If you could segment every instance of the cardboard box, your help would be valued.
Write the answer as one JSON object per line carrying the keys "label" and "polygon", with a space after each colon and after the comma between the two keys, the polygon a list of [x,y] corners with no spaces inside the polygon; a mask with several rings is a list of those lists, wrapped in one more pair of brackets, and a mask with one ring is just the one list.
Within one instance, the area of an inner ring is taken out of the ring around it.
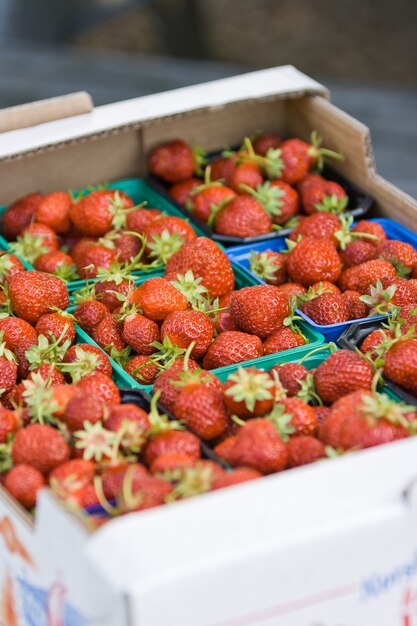
{"label": "cardboard box", "polygon": [[[412,483],[417,474],[417,440],[411,439],[270,477],[161,508],[116,519],[92,535],[78,518],[62,508],[46,489],[40,497],[35,525],[3,490],[0,495],[0,625],[95,626],[247,626],[415,626],[417,622],[417,490]],[[37,104],[34,119],[30,107],[0,115],[1,128],[29,127],[0,134],[0,205],[33,190],[80,187],[106,180],[145,174],[147,151],[160,141],[180,136],[211,149],[239,142],[243,136],[259,128],[307,138],[313,128],[319,131],[328,147],[343,152],[347,158],[335,167],[377,198],[377,211],[412,227],[417,215],[417,203],[383,179],[375,171],[368,128],[330,104],[326,88],[288,66],[98,108],[85,114],[89,99],[76,104],[76,116],[58,120],[60,107]]]}

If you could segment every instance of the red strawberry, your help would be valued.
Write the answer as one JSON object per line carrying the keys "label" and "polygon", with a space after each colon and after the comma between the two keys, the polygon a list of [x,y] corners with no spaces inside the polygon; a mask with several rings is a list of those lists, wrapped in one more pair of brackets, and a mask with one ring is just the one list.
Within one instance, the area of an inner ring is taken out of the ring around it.
{"label": "red strawberry", "polygon": [[290,277],[293,281],[301,284],[306,287],[315,283],[325,280],[331,282],[336,282],[339,277],[341,270],[341,263],[335,247],[330,241],[324,240],[316,240],[309,237],[305,237],[289,252],[287,262],[287,271]]}
{"label": "red strawberry", "polygon": [[365,397],[372,398],[372,391],[358,390],[343,396],[336,401],[328,411],[321,423],[319,429],[319,438],[323,443],[331,446],[336,449],[340,447],[340,431],[345,419],[350,415],[356,411],[357,407],[361,405]]}
{"label": "red strawberry", "polygon": [[298,283],[288,282],[284,284],[279,286],[278,287],[280,293],[284,294],[290,303],[294,296],[302,295],[306,293],[307,291],[305,287]]}
{"label": "red strawberry", "polygon": [[304,365],[296,363],[288,362],[289,363],[279,364],[272,367],[271,374],[273,371],[277,372],[279,380],[289,397],[295,396],[301,389],[301,382],[308,376],[308,370]]}
{"label": "red strawberry", "polygon": [[296,397],[291,397],[289,398],[285,398],[281,400],[281,404],[285,413],[291,416],[289,423],[291,427],[295,430],[294,435],[313,435],[317,429],[317,419],[313,409],[301,399]]}
{"label": "red strawberry", "polygon": [[210,176],[212,181],[216,181],[222,179],[227,182],[232,174],[236,166],[235,159],[232,157],[217,157],[211,161],[210,166]]}
{"label": "red strawberry", "polygon": [[252,468],[264,474],[267,474],[280,471],[284,469],[287,463],[287,454],[286,445],[281,438],[273,424],[265,418],[256,418],[248,421],[237,433],[232,453],[235,460],[235,465],[244,465]]}
{"label": "red strawberry", "polygon": [[366,233],[374,236],[378,239],[369,239],[368,241],[375,246],[377,246],[386,240],[387,236],[382,226],[376,222],[373,222],[365,220],[361,220],[352,226],[352,232]]}
{"label": "red strawberry", "polygon": [[218,477],[214,479],[212,486],[212,490],[214,490],[232,486],[259,478],[263,475],[256,470],[252,468],[246,467],[237,467],[231,471],[225,472]]}
{"label": "red strawberry", "polygon": [[320,426],[324,420],[330,412],[331,409],[329,407],[318,405],[320,406],[314,406],[312,407],[315,413],[318,425]]}
{"label": "red strawberry", "polygon": [[326,457],[325,448],[322,442],[314,437],[306,435],[308,436],[300,436],[292,438],[287,444],[288,460],[288,467],[297,467],[312,463]]}
{"label": "red strawberry", "polygon": [[290,313],[287,299],[275,286],[265,285],[257,285],[243,288],[233,294],[230,303],[230,311],[232,318],[238,327],[243,331],[257,335],[261,338],[266,338],[281,327],[284,320]]}
{"label": "red strawberry", "polygon": [[91,489],[94,476],[95,467],[93,462],[82,459],[74,459],[62,464],[52,471],[49,477],[49,481],[52,488],[58,496],[65,499],[69,503],[84,507],[90,506],[98,503],[98,498],[93,489]]}
{"label": "red strawberry", "polygon": [[123,323],[110,316],[105,316],[100,322],[93,332],[92,337],[100,347],[108,351],[112,349],[118,352],[122,352],[126,347],[126,342],[123,335]]}
{"label": "red strawberry", "polygon": [[191,196],[191,192],[197,187],[201,185],[201,180],[192,177],[182,181],[173,185],[169,189],[169,194],[174,200],[180,204],[185,204],[189,200]]}
{"label": "red strawberry", "polygon": [[272,223],[270,218],[259,202],[249,195],[243,194],[229,201],[217,214],[215,218],[214,229],[216,233],[244,238],[264,234],[272,231]]}
{"label": "red strawberry", "polygon": [[7,208],[3,215],[2,222],[2,231],[7,240],[15,240],[16,238],[35,218],[37,207],[43,196],[39,193],[31,193],[19,199]]}
{"label": "red strawberry", "polygon": [[342,323],[349,320],[349,312],[344,299],[342,296],[334,293],[324,293],[304,303],[301,307],[302,312],[315,322],[316,324],[323,325]]}
{"label": "red strawberry", "polygon": [[344,268],[347,268],[364,263],[375,258],[376,254],[376,247],[370,242],[359,239],[347,244],[345,249],[339,252],[342,263]]}
{"label": "red strawberry", "polygon": [[160,178],[164,181],[170,183],[177,183],[183,181],[192,177],[196,168],[196,163],[193,151],[184,141],[177,139],[163,144],[153,149],[148,158],[148,167],[151,174]]}
{"label": "red strawberry", "polygon": [[197,386],[185,387],[178,396],[174,409],[174,416],[185,423],[189,429],[202,439],[208,441],[214,439],[219,436],[225,431],[227,424],[227,412],[223,400],[223,395],[221,391],[201,385]]}
{"label": "red strawberry", "polygon": [[12,307],[15,314],[30,323],[35,324],[43,314],[48,313],[53,306],[65,311],[69,304],[68,290],[64,282],[58,278],[48,274],[34,271],[27,271],[16,274],[9,282],[9,295]]}
{"label": "red strawberry", "polygon": [[368,354],[371,358],[375,359],[378,355],[374,350],[375,347],[380,345],[384,341],[390,337],[390,333],[388,329],[383,328],[379,328],[369,333],[365,338],[361,344],[360,349],[361,353]]}
{"label": "red strawberry", "polygon": [[234,322],[229,310],[225,311],[219,311],[217,314],[217,318],[215,322],[215,330],[217,334],[222,333],[226,331],[239,330]]}
{"label": "red strawberry", "polygon": [[170,482],[163,479],[151,476],[142,477],[138,476],[132,483],[132,490],[133,502],[123,499],[122,494],[119,494],[119,503],[120,513],[125,513],[147,509],[164,504],[168,495],[172,492],[173,488]]}
{"label": "red strawberry", "polygon": [[81,250],[73,257],[75,261],[78,273],[81,278],[94,278],[98,273],[98,269],[110,270],[111,266],[116,260],[116,251],[98,243],[90,242],[86,242]]}
{"label": "red strawberry", "polygon": [[4,486],[15,499],[24,507],[30,509],[36,505],[37,494],[46,484],[45,480],[41,472],[32,465],[21,463],[14,466],[7,474],[4,482]]}
{"label": "red strawberry", "polygon": [[136,236],[127,231],[119,231],[112,240],[116,251],[119,263],[125,263],[132,260],[136,257],[138,257],[142,247],[142,241]]}
{"label": "red strawberry", "polygon": [[104,304],[93,299],[89,299],[78,305],[74,311],[74,316],[77,322],[87,334],[92,334],[96,326],[101,322],[103,318],[110,316],[110,311]]}
{"label": "red strawberry", "polygon": [[116,385],[111,378],[100,372],[96,372],[83,377],[77,385],[79,389],[88,393],[96,394],[104,403],[114,403],[116,404],[120,402],[120,394]]}
{"label": "red strawberry", "polygon": [[213,241],[204,237],[199,237],[194,241],[183,245],[181,249],[168,260],[165,272],[165,278],[168,280],[176,280],[178,275],[184,275],[188,269],[192,271],[195,278],[201,278],[201,285],[205,287],[208,291],[208,295],[213,298],[221,296],[231,291],[234,286],[234,274],[229,259],[222,249]]}
{"label": "red strawberry", "polygon": [[318,366],[314,373],[314,381],[317,392],[324,403],[331,404],[348,393],[359,390],[367,390],[371,389],[373,377],[373,372],[371,366],[362,358],[357,353],[346,350],[339,350],[327,357],[327,359]]}
{"label": "red strawberry", "polygon": [[30,237],[39,239],[39,245],[45,248],[45,252],[56,250],[58,250],[59,246],[59,241],[57,236],[55,232],[48,226],[44,224],[36,222],[33,222],[26,227],[21,234],[23,238],[26,235],[30,235]]}
{"label": "red strawberry", "polygon": [[70,217],[71,221],[81,234],[96,237],[101,237],[114,228],[119,229],[126,226],[126,209],[132,208],[134,205],[132,201],[123,191],[112,189],[94,191],[74,202],[71,207],[70,212]]}
{"label": "red strawberry", "polygon": [[169,472],[180,469],[181,470],[195,466],[195,459],[187,454],[181,453],[167,453],[157,457],[152,463],[150,467],[150,472],[153,474],[164,474],[165,472]]}
{"label": "red strawberry", "polygon": [[396,343],[386,352],[384,357],[385,363],[383,370],[385,376],[390,380],[412,394],[417,395],[417,339],[412,338],[400,340]]}
{"label": "red strawberry", "polygon": [[85,391],[87,392],[79,392],[70,399],[66,406],[63,419],[69,430],[73,432],[83,429],[85,421],[93,424],[102,420],[104,416],[104,403],[96,394]]}
{"label": "red strawberry", "polygon": [[263,183],[263,177],[258,165],[252,162],[246,161],[237,164],[229,175],[227,181],[231,188],[237,193],[242,193],[245,189],[245,187],[249,187],[255,189]]}
{"label": "red strawberry", "polygon": [[138,313],[130,313],[125,319],[123,325],[123,337],[126,343],[138,354],[148,355],[154,353],[155,349],[152,345],[152,343],[159,340],[159,329],[157,323],[151,320]]}
{"label": "red strawberry", "polygon": [[342,297],[344,301],[348,311],[348,319],[351,320],[361,319],[367,317],[369,311],[368,307],[364,302],[360,300],[361,296],[360,292],[352,290],[348,290],[342,293]]}
{"label": "red strawberry", "polygon": [[15,362],[12,354],[10,354],[10,359],[6,356],[0,356],[0,391],[2,395],[6,391],[10,391],[16,385],[17,379],[17,372],[18,368]]}
{"label": "red strawberry", "polygon": [[60,278],[64,280],[72,280],[77,278],[76,267],[72,258],[72,257],[60,250],[49,252],[38,257],[34,262],[34,267],[39,271],[57,275]]}
{"label": "red strawberry", "polygon": [[417,303],[417,290],[411,281],[404,278],[384,276],[377,282],[375,286],[370,286],[367,291],[368,295],[365,300],[366,304],[371,308],[371,313],[383,313],[391,311],[395,307],[401,307],[410,304]]}
{"label": "red strawberry", "polygon": [[318,211],[323,211],[336,213],[340,213],[347,207],[348,201],[348,197],[344,189],[337,183],[329,181],[318,175],[313,174],[306,177],[301,183],[299,188],[304,211],[308,214],[312,214]]}
{"label": "red strawberry", "polygon": [[51,313],[40,316],[36,324],[35,329],[38,335],[42,334],[50,340],[51,337],[57,340],[61,339],[61,344],[68,340],[70,341],[70,344],[74,343],[76,334],[74,324],[70,317],[59,313]]}
{"label": "red strawberry", "polygon": [[18,373],[21,378],[25,377],[29,369],[29,363],[26,356],[26,351],[31,347],[37,344],[38,340],[37,334],[34,328],[26,321],[15,317],[8,317],[0,319],[0,332],[3,332],[3,340],[6,344],[6,348],[16,355],[18,366]]}
{"label": "red strawberry", "polygon": [[257,186],[255,190],[248,187],[245,189],[254,199],[258,201],[265,211],[270,217],[274,224],[284,225],[299,212],[299,199],[297,191],[292,187],[286,183],[280,180],[271,180]]}
{"label": "red strawberry", "polygon": [[341,155],[327,149],[321,147],[321,139],[317,133],[313,131],[310,144],[296,138],[287,140],[282,143],[280,147],[281,153],[280,157],[284,165],[282,172],[282,179],[286,182],[292,184],[300,181],[307,175],[308,171],[316,165],[321,169],[324,157],[328,156],[334,158],[341,159]]}
{"label": "red strawberry", "polygon": [[275,354],[275,353],[305,345],[307,342],[304,336],[296,330],[285,326],[282,327],[270,335],[263,343],[263,347],[264,355]]}
{"label": "red strawberry", "polygon": [[25,271],[25,267],[18,257],[12,254],[9,254],[5,252],[0,252],[0,284],[4,284],[5,282],[9,281],[11,277],[21,271]]}
{"label": "red strawberry", "polygon": [[61,372],[57,370],[54,364],[44,363],[38,367],[32,369],[26,380],[34,380],[36,383],[36,374],[40,374],[43,380],[48,380],[48,383],[52,386],[60,385],[64,385],[66,381],[64,376]]}
{"label": "red strawberry", "polygon": [[173,254],[179,250],[185,242],[191,242],[195,240],[197,236],[192,226],[184,219],[174,216],[163,216],[155,220],[145,227],[143,234],[147,241],[145,250],[150,259],[155,259],[165,264]]}
{"label": "red strawberry", "polygon": [[276,286],[280,285],[286,282],[286,255],[270,250],[257,253],[254,251],[251,252],[250,263],[250,271],[267,283]]}
{"label": "red strawberry", "polygon": [[205,369],[212,369],[252,359],[257,358],[263,355],[263,348],[261,340],[256,336],[237,331],[227,331],[220,334],[211,345],[206,354],[203,362]]}
{"label": "red strawberry", "polygon": [[142,448],[145,442],[145,434],[151,425],[149,420],[148,413],[144,410],[131,403],[117,404],[110,407],[108,417],[104,420],[104,425],[106,429],[119,433],[121,430],[124,433],[121,440],[121,448],[126,451],[130,451],[139,452]]}
{"label": "red strawberry", "polygon": [[108,309],[112,312],[119,307],[121,303],[116,294],[120,294],[126,297],[134,284],[129,279],[123,278],[119,275],[113,279],[113,274],[109,273],[107,277],[102,280],[97,281],[94,285],[94,289],[97,300],[101,301]]}
{"label": "red strawberry", "polygon": [[164,320],[169,314],[175,311],[183,311],[187,309],[188,305],[187,298],[175,287],[169,281],[162,277],[149,278],[131,293],[130,301],[138,306],[145,316],[152,320],[159,322]]}
{"label": "red strawberry", "polygon": [[223,387],[224,397],[224,403],[231,414],[237,415],[242,418],[246,418],[265,415],[271,410],[274,402],[275,392],[275,385],[272,379],[268,373],[252,368],[245,369],[240,367],[237,372],[229,376]]}
{"label": "red strawberry", "polygon": [[[155,394],[159,391],[160,395],[159,399],[162,406],[168,411],[172,412],[178,396],[181,390],[180,386],[172,384],[179,382],[184,371],[184,358],[177,358],[173,365],[161,373],[155,382],[153,389],[153,393]],[[193,359],[189,359],[187,363],[187,371],[194,372],[200,368],[197,363]]]}
{"label": "red strawberry", "polygon": [[206,223],[209,222],[210,217],[215,214],[216,210],[225,202],[236,196],[235,192],[230,188],[218,183],[212,183],[207,185],[203,185],[201,189],[197,188],[195,190],[192,194],[187,206],[192,212],[195,217]]}
{"label": "red strawberry", "polygon": [[276,149],[280,147],[282,143],[282,139],[275,133],[269,132],[264,132],[259,134],[254,138],[253,143],[253,148],[256,154],[263,156],[265,156],[270,148]]}
{"label": "red strawberry", "polygon": [[163,213],[159,210],[151,208],[145,208],[141,207],[127,214],[126,221],[127,227],[129,231],[132,231],[137,233],[142,234],[147,226],[163,215]]}
{"label": "red strawberry", "polygon": [[59,191],[57,192],[52,192],[45,195],[38,204],[36,212],[36,221],[47,225],[58,234],[62,234],[68,232],[71,225],[69,217],[69,214],[72,203],[72,198],[68,193]]}
{"label": "red strawberry", "polygon": [[125,371],[138,382],[144,385],[148,385],[154,383],[160,371],[159,367],[147,356],[143,355],[132,357],[124,367]]}
{"label": "red strawberry", "polygon": [[326,292],[329,293],[341,295],[341,291],[335,284],[328,281],[321,281],[317,283],[314,283],[309,289],[313,294],[320,295]]}
{"label": "red strawberry", "polygon": [[396,277],[395,267],[386,261],[378,259],[374,259],[347,269],[341,273],[338,283],[340,287],[343,291],[350,290],[358,291],[362,294],[364,294],[370,286],[375,284],[378,279],[382,276]]}
{"label": "red strawberry", "polygon": [[338,248],[340,243],[335,234],[341,230],[341,223],[336,214],[324,212],[318,212],[302,219],[291,233],[289,237],[290,240],[297,241],[300,236],[303,237],[305,236],[320,240],[324,239],[332,241]]}
{"label": "red strawberry", "polygon": [[63,435],[51,426],[40,424],[30,424],[17,432],[13,440],[12,449],[12,458],[15,465],[21,464],[21,463],[30,465],[39,470],[42,474],[46,475],[56,467],[70,458],[70,449]]}
{"label": "red strawberry", "polygon": [[158,434],[147,443],[144,453],[144,457],[147,465],[150,466],[158,457],[173,454],[184,454],[191,458],[195,461],[199,459],[201,455],[200,448],[200,441],[192,432],[173,430],[168,430]]}
{"label": "red strawberry", "polygon": [[212,342],[214,331],[214,324],[205,314],[199,311],[189,310],[185,311],[175,311],[166,317],[161,327],[161,340],[168,338],[171,343],[181,348],[187,349],[193,341],[196,342],[190,353],[192,358],[199,359],[206,353]]}
{"label": "red strawberry", "polygon": [[[112,369],[110,361],[108,357],[103,351],[96,347],[88,344],[78,343],[78,344],[69,348],[65,354],[63,359],[63,363],[71,364],[75,364],[75,371],[77,375],[85,375],[94,371],[98,371],[111,377],[112,373]],[[73,382],[77,382],[74,377],[74,373],[72,376]]]}
{"label": "red strawberry", "polygon": [[7,409],[0,405],[0,444],[4,444],[12,433],[16,432],[20,426],[20,421],[18,413],[15,411]]}
{"label": "red strawberry", "polygon": [[232,466],[236,464],[236,460],[234,454],[234,450],[236,439],[236,435],[227,436],[227,437],[214,447],[214,451],[217,457],[223,460],[227,463]]}
{"label": "red strawberry", "polygon": [[400,275],[404,275],[406,276],[412,273],[414,266],[417,262],[417,252],[411,244],[395,240],[387,240],[379,245],[376,252],[378,258],[390,262],[397,270]]}
{"label": "red strawberry", "polygon": [[128,469],[132,480],[132,485],[134,485],[141,481],[149,475],[145,467],[139,463],[122,463],[124,464],[109,467],[105,469],[102,475],[102,483],[105,496],[109,499],[114,499],[119,495],[122,490],[124,482]]}

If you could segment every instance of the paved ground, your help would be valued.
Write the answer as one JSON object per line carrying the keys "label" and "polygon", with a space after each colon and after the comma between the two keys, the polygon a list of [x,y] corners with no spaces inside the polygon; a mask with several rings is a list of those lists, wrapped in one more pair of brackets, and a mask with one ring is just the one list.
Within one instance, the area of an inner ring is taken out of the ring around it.
{"label": "paved ground", "polygon": [[[97,105],[206,81],[242,72],[246,69],[236,65],[141,56],[118,53],[103,53],[70,49],[51,52],[48,48],[5,45],[0,43],[0,107],[6,106],[84,89],[90,92]],[[371,129],[378,169],[387,178],[417,198],[417,90],[402,88],[383,88],[329,81],[324,77],[316,77],[331,88],[333,102],[368,125]]]}

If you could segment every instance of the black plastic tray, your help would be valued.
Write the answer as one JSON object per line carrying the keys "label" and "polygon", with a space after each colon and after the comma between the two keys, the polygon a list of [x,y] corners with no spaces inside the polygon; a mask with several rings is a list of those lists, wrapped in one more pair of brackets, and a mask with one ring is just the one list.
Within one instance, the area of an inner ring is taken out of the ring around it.
{"label": "black plastic tray", "polygon": [[[257,236],[244,238],[232,236],[217,234],[205,223],[197,218],[181,204],[175,201],[168,193],[168,186],[154,176],[148,176],[147,181],[155,190],[167,199],[179,210],[203,231],[207,237],[211,238],[219,242],[225,246],[234,246],[268,240],[287,236],[294,228],[288,228]],[[374,198],[370,195],[362,190],[353,183],[338,173],[331,167],[326,165],[322,172],[324,177],[341,185],[349,196],[349,203],[345,215],[352,215],[355,219],[364,216],[369,210],[374,202]],[[219,152],[208,155],[210,159],[219,156]]]}
{"label": "black plastic tray", "polygon": [[[337,341],[340,347],[345,349],[354,350],[360,347],[365,338],[373,331],[382,328],[382,324],[384,320],[368,321],[359,323],[355,323],[349,326],[342,334]],[[417,406],[417,397],[401,388],[401,387],[385,378],[384,379],[384,384],[386,388],[400,398],[404,402],[410,405]]]}

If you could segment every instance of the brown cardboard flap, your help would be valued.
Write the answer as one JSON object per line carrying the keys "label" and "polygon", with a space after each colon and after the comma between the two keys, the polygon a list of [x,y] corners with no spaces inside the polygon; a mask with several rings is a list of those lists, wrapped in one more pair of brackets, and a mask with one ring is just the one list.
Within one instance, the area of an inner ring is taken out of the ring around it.
{"label": "brown cardboard flap", "polygon": [[75,93],[66,95],[39,101],[16,106],[0,110],[0,132],[5,132],[33,126],[51,121],[70,117],[90,112],[92,111],[94,105],[91,97],[87,92],[77,92]]}

